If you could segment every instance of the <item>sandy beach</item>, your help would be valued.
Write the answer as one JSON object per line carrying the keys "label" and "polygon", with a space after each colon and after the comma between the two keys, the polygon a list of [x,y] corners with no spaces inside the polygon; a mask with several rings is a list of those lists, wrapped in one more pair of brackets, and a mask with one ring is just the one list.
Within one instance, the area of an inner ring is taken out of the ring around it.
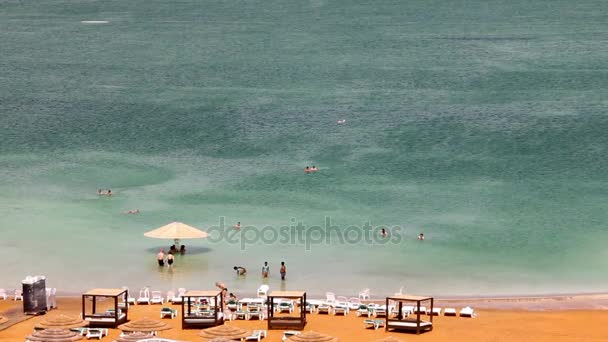
{"label": "sandy beach", "polygon": [[[312,330],[338,337],[340,341],[374,341],[390,335],[406,341],[598,341],[607,341],[608,331],[605,327],[605,323],[608,319],[608,310],[605,309],[608,296],[604,295],[521,298],[465,299],[443,301],[439,300],[437,305],[460,307],[467,305],[476,308],[477,318],[447,317],[435,317],[434,330],[420,335],[396,332],[387,333],[383,330],[365,329],[361,318],[352,313],[346,317],[340,316],[312,314],[307,315],[308,323],[304,331]],[[33,331],[35,325],[47,318],[61,314],[79,316],[81,308],[81,297],[58,297],[58,307],[41,316],[36,316],[14,325],[0,332],[0,341],[21,341]],[[200,330],[181,330],[179,318],[163,320],[174,328],[161,332],[158,336],[185,341],[201,341]],[[129,311],[129,319],[133,320],[146,317],[157,319],[161,305],[135,305]],[[247,329],[266,329],[266,321],[245,321],[239,320],[225,323]],[[23,302],[0,301],[0,313],[21,308]],[[282,330],[271,330],[264,341],[275,342],[281,341]],[[109,335],[103,339],[110,342],[119,336],[120,330],[111,329]]]}

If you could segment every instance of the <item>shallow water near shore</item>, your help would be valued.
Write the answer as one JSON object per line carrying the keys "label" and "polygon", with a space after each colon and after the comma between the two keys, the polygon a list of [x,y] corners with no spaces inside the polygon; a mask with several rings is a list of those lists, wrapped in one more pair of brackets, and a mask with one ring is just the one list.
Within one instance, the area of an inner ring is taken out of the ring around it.
{"label": "shallow water near shore", "polygon": [[[377,295],[397,292],[402,285],[407,292],[440,295],[503,295],[605,291],[608,282],[606,150],[608,146],[606,106],[608,83],[605,13],[608,5],[600,1],[535,1],[498,2],[467,1],[451,4],[431,2],[261,1],[81,1],[1,2],[0,19],[0,223],[0,260],[5,260],[0,287],[15,288],[26,275],[45,274],[50,285],[71,293],[94,287],[210,288],[219,279],[236,291],[254,291],[262,281],[259,274],[264,261],[270,261],[272,289],[304,289],[317,295],[329,291],[351,296],[367,286]],[[156,267],[155,253],[173,242],[143,238],[144,232],[178,220],[207,231],[241,222],[246,242],[213,239],[184,241],[190,252],[177,258],[174,269]],[[286,226],[324,227],[330,219],[332,241],[283,242],[273,233]],[[365,242],[365,225],[401,227],[399,243]],[[232,270],[235,264],[248,268],[248,276],[237,278]],[[279,262],[287,262],[287,281],[279,281]],[[95,195],[98,188],[112,188],[113,197]],[[304,175],[306,165],[319,165],[320,172]],[[337,237],[349,230],[353,241],[341,243]],[[136,215],[122,214],[135,207],[142,211]],[[423,231],[426,241],[415,239]]]}

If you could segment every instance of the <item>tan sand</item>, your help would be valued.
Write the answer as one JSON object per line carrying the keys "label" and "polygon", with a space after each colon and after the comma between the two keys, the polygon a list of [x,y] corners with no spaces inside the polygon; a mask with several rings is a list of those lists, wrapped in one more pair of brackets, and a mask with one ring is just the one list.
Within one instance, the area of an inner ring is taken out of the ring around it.
{"label": "tan sand", "polygon": [[[307,315],[308,323],[305,330],[312,330],[338,337],[342,342],[373,341],[389,336],[394,336],[405,341],[465,341],[469,342],[486,341],[608,341],[608,329],[605,325],[608,320],[608,310],[589,309],[585,310],[577,309],[573,310],[555,309],[548,311],[527,311],[523,310],[540,299],[501,299],[508,303],[520,305],[521,309],[478,309],[478,318],[444,317],[435,317],[434,330],[418,336],[414,334],[394,332],[386,333],[382,330],[366,330],[363,325],[363,318],[359,318],[353,313],[346,317],[313,314]],[[58,302],[58,309],[53,310],[42,316],[37,316],[0,331],[0,342],[24,341],[24,337],[32,333],[35,325],[46,318],[62,314],[78,316],[81,310],[81,297],[59,297]],[[173,329],[160,332],[158,336],[186,341],[202,341],[198,334],[201,330],[180,330],[180,316],[175,319],[164,319]],[[130,320],[146,317],[155,319],[159,318],[160,305],[138,305],[130,307],[129,314]],[[234,321],[225,323],[247,329],[266,329],[266,321]],[[22,307],[22,302],[0,301],[0,316],[5,310]],[[282,331],[272,330],[264,341],[277,342],[281,341]],[[474,307],[484,306],[489,301],[481,300],[460,300]],[[110,342],[119,336],[119,331],[111,328],[109,337],[103,339]],[[574,299],[559,299],[563,304]],[[453,302],[458,308],[466,305]]]}

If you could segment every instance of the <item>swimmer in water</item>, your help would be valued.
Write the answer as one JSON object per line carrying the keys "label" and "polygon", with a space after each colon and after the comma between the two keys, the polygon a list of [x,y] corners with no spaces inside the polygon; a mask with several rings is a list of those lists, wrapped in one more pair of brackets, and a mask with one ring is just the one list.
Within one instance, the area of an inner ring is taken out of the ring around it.
{"label": "swimmer in water", "polygon": [[240,266],[234,266],[233,268],[238,276],[245,275],[247,271],[244,267]]}
{"label": "swimmer in water", "polygon": [[337,120],[337,124],[342,124],[346,123],[346,120],[344,119],[340,119],[342,120]]}
{"label": "swimmer in water", "polygon": [[386,229],[384,228],[382,228],[380,232],[380,236],[383,237],[389,236],[388,235],[388,233]]}
{"label": "swimmer in water", "polygon": [[422,240],[421,241],[425,239],[424,236],[423,232],[422,234],[421,232],[418,236],[418,240]]}
{"label": "swimmer in water", "polygon": [[304,171],[305,173],[309,173],[312,172],[312,171],[309,166],[306,166]]}
{"label": "swimmer in water", "polygon": [[124,213],[127,214],[136,214],[140,213],[140,210],[138,209],[134,209],[130,210]]}
{"label": "swimmer in water", "polygon": [[233,227],[238,230],[241,228],[241,224],[240,222],[236,222],[238,223],[233,226]]}
{"label": "swimmer in water", "polygon": [[310,172],[315,172],[319,170],[316,166],[313,165],[311,169],[310,167]]}

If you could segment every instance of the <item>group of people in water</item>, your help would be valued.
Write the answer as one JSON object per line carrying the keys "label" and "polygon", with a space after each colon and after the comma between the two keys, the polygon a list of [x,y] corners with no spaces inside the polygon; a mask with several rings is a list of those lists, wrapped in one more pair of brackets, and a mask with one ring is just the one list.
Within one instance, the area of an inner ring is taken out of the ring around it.
{"label": "group of people in water", "polygon": [[[382,228],[379,233],[380,236],[383,237],[388,237],[389,233],[387,229],[386,228]],[[418,240],[422,240],[421,241],[425,239],[424,235],[421,231],[418,236]]]}
{"label": "group of people in water", "polygon": [[[262,278],[268,278],[270,273],[270,268],[267,261],[265,261],[263,266],[262,267]],[[246,275],[247,271],[245,267],[241,266],[234,266],[233,269],[236,272],[237,276],[242,276]],[[285,262],[282,261],[281,264],[279,272],[281,277],[281,280],[285,280],[286,272],[286,267]]]}
{"label": "group of people in water", "polygon": [[110,189],[98,189],[97,192],[98,195],[103,196],[101,195],[108,196],[112,196],[112,190]]}
{"label": "group of people in water", "polygon": [[181,245],[180,249],[178,250],[176,246],[172,245],[169,249],[168,253],[164,254],[164,249],[162,247],[157,255],[157,259],[158,265],[162,267],[166,264],[170,267],[172,268],[173,267],[174,259],[174,255],[178,253],[182,255],[186,254],[186,249],[185,245]]}
{"label": "group of people in water", "polygon": [[312,167],[306,166],[304,170],[305,173],[308,173],[320,171],[319,170],[316,166],[313,165]]}

